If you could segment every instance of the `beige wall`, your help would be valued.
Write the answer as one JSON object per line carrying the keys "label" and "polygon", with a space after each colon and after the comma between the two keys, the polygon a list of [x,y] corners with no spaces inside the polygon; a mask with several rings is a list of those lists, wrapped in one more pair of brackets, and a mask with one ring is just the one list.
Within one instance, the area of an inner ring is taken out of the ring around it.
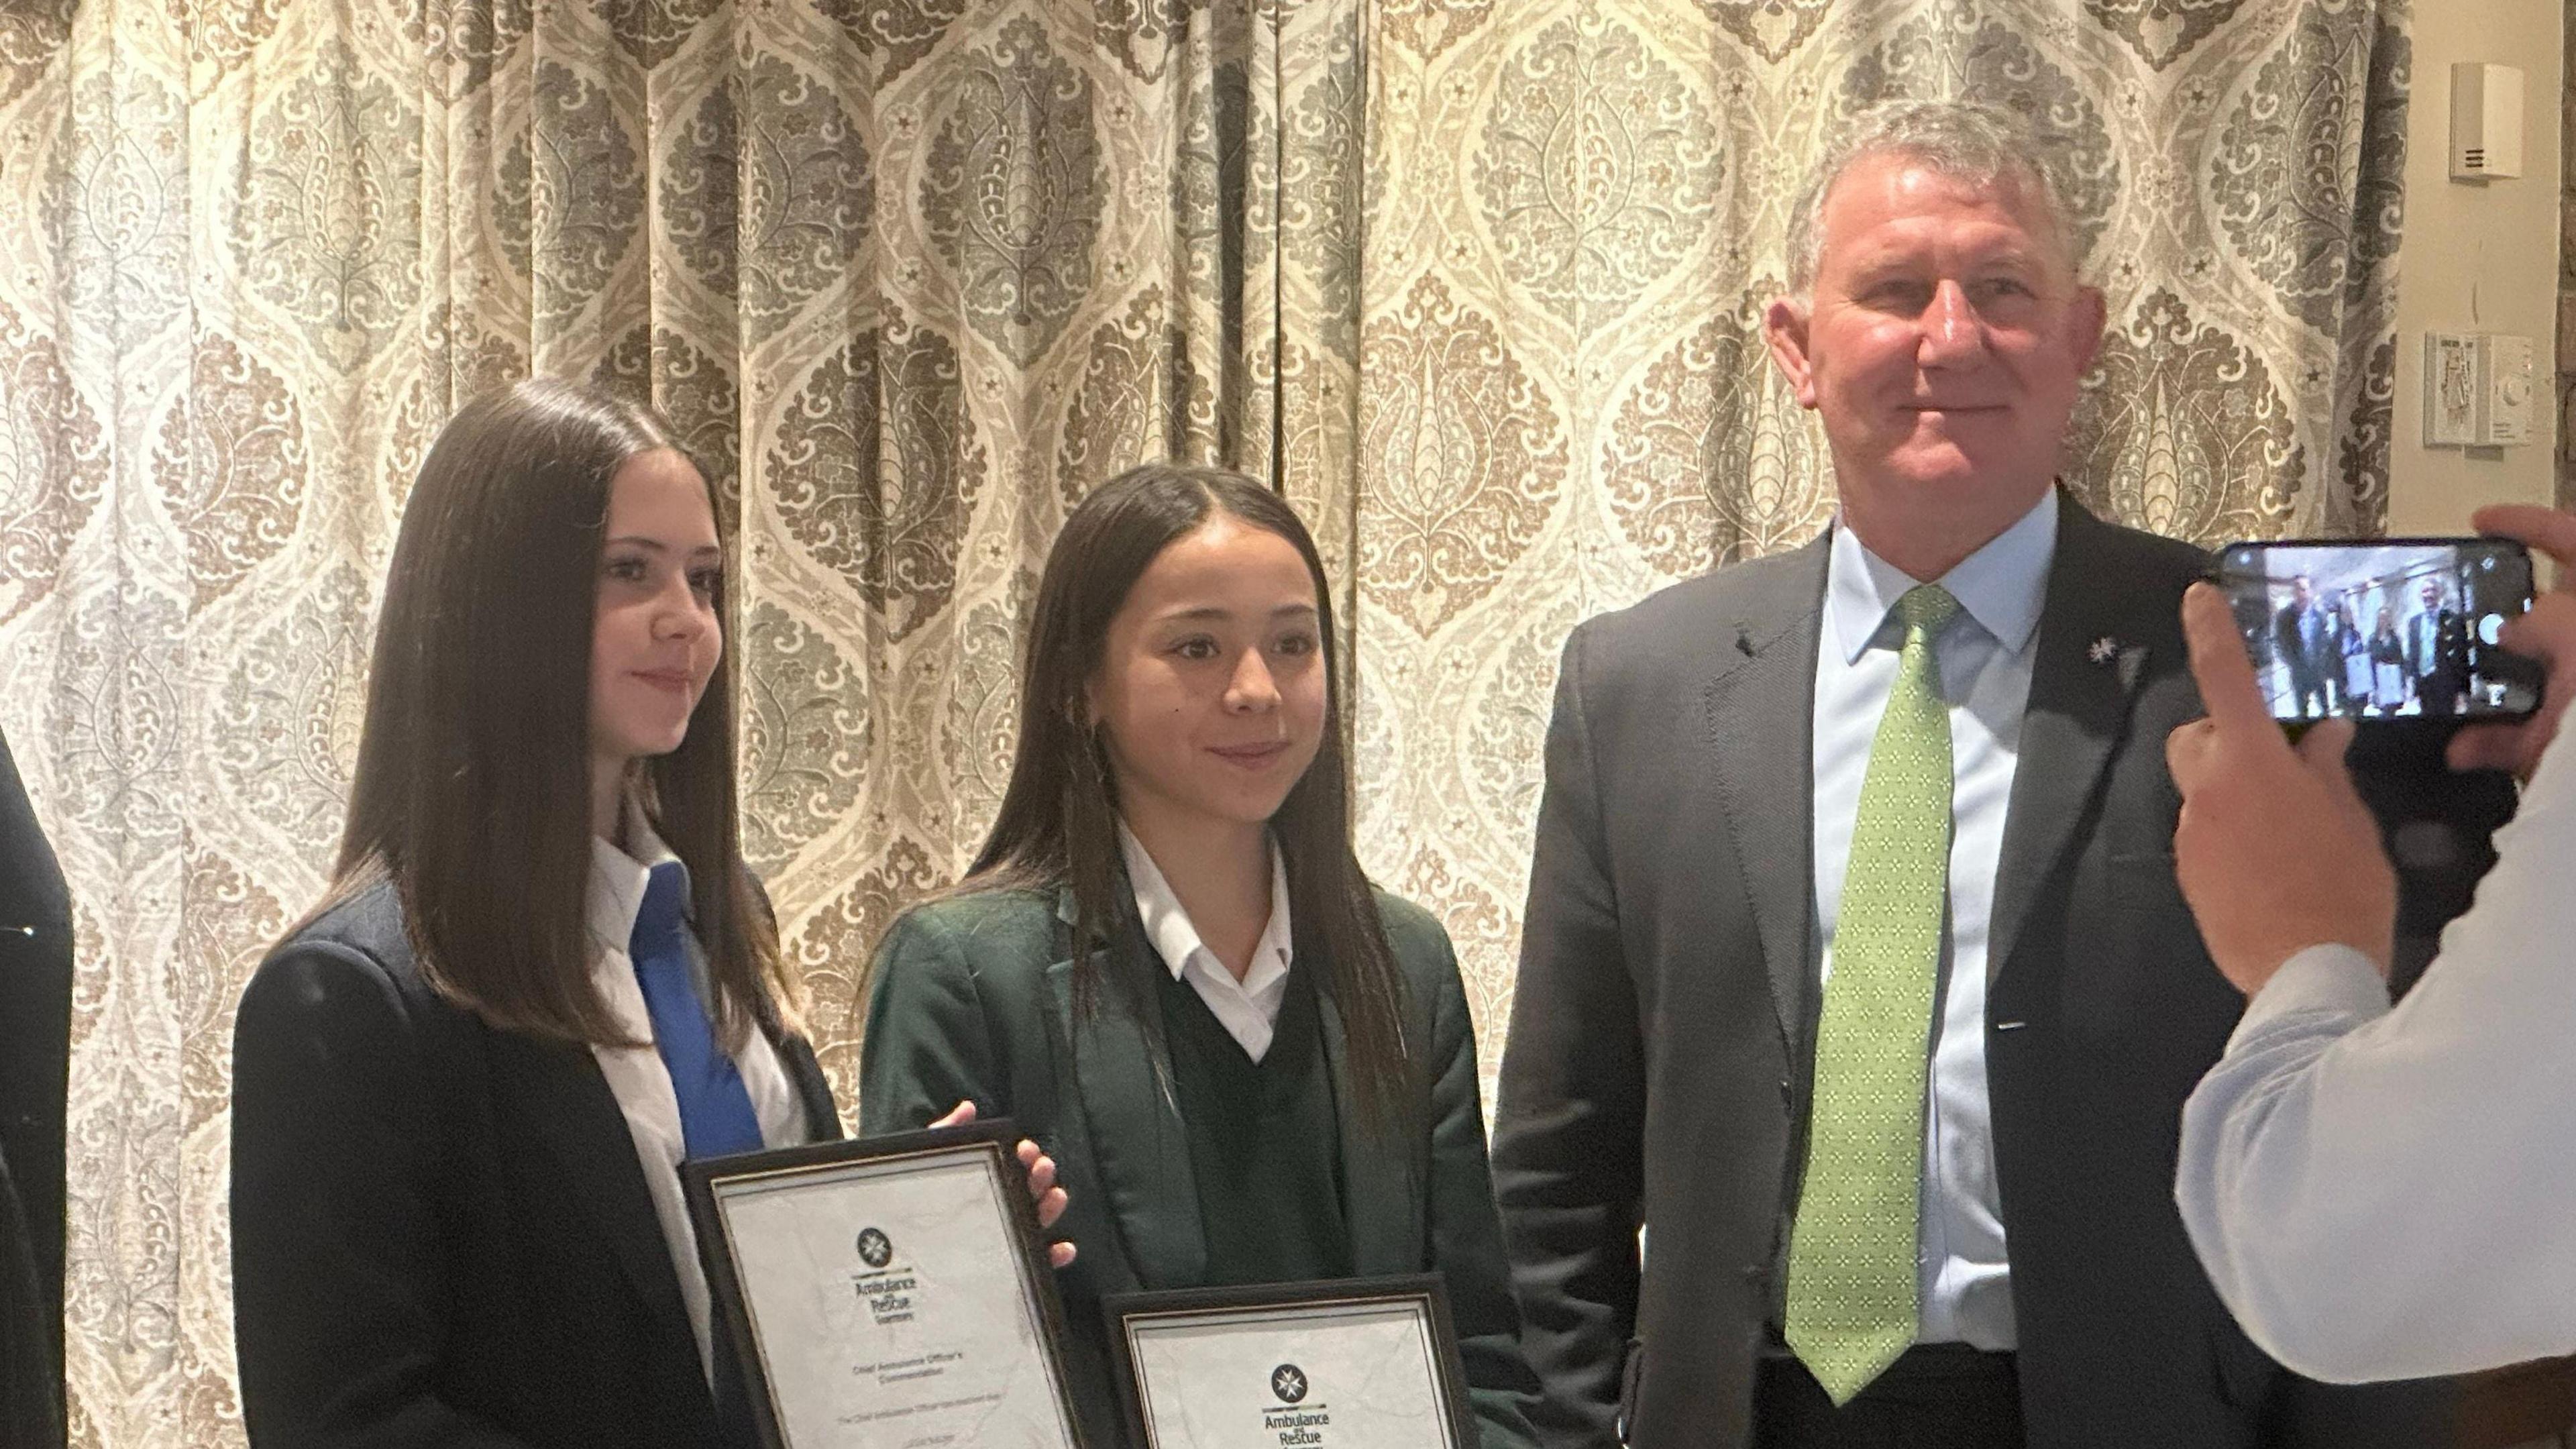
{"label": "beige wall", "polygon": [[[2389,524],[2390,534],[2464,532],[2471,509],[2488,501],[2551,501],[2559,418],[2545,403],[2536,413],[2538,428],[2532,444],[2499,450],[2422,447],[2422,334],[2428,329],[2521,333],[2535,337],[2543,389],[2557,354],[2563,0],[2416,0],[2404,235],[2398,283],[2398,366]],[[2449,66],[2470,59],[2518,65],[2525,71],[2525,173],[2521,179],[2463,184],[2447,179]]]}

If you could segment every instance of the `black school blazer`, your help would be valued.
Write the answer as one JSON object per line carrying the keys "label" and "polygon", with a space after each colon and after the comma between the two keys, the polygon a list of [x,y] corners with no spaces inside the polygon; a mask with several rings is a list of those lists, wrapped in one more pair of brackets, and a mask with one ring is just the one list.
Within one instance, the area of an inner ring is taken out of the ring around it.
{"label": "black school blazer", "polygon": [[[746,1440],[738,1379],[719,1351],[723,1411],[710,1393],[628,1127],[589,1049],[492,1028],[437,996],[421,978],[392,885],[379,884],[321,916],[274,950],[241,1000],[235,1038],[231,1205],[237,1343],[245,1423],[253,1448],[538,1449],[542,1446],[694,1449]],[[816,1141],[841,1136],[829,1089],[805,1040],[771,1031]]]}

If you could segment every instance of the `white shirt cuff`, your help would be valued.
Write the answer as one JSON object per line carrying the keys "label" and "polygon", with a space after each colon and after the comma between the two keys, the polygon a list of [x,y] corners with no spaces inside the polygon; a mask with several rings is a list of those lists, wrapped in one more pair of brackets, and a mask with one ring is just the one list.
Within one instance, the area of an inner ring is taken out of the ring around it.
{"label": "white shirt cuff", "polygon": [[2253,997],[2230,1040],[2230,1051],[2275,1023],[2294,1016],[2317,1014],[2353,1018],[2353,1026],[2385,1014],[2391,1007],[2385,979],[2368,957],[2353,947],[2335,942],[2309,946],[2292,955]]}

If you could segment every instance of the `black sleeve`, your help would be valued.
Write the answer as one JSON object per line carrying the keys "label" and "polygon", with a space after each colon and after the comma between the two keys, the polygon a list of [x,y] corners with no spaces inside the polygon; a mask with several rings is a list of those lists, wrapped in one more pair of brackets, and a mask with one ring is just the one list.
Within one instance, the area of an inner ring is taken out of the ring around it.
{"label": "black sleeve", "polygon": [[1578,629],[1566,645],[1546,747],[1545,774],[1510,1030],[1501,1072],[1494,1156],[1497,1195],[1522,1318],[1524,1355],[1541,1380],[1553,1410],[1575,1416],[1582,1444],[1614,1444],[1621,1378],[1636,1315],[1640,1270],[1637,1236],[1642,1209],[1643,1051],[1634,990],[1623,951],[1584,703],[1585,629]]}
{"label": "black sleeve", "polygon": [[264,963],[245,992],[236,1022],[230,1195],[237,1347],[245,1424],[252,1449],[527,1449],[522,1443],[440,1401],[433,1380],[443,1340],[441,1234],[435,1211],[439,1131],[417,1024],[381,964],[336,942],[293,943]]}

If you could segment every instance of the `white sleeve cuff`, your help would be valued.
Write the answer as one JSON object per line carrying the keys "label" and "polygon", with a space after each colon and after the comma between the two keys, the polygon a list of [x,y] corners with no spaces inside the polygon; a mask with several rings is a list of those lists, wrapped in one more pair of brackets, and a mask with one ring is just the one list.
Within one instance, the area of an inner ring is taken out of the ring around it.
{"label": "white sleeve cuff", "polygon": [[2278,1022],[2299,1016],[2322,1015],[2349,1018],[2354,1026],[2388,1013],[2390,1001],[2385,979],[2369,958],[2355,948],[2338,942],[2307,947],[2289,957],[2250,1002],[2229,1043],[2231,1051]]}

